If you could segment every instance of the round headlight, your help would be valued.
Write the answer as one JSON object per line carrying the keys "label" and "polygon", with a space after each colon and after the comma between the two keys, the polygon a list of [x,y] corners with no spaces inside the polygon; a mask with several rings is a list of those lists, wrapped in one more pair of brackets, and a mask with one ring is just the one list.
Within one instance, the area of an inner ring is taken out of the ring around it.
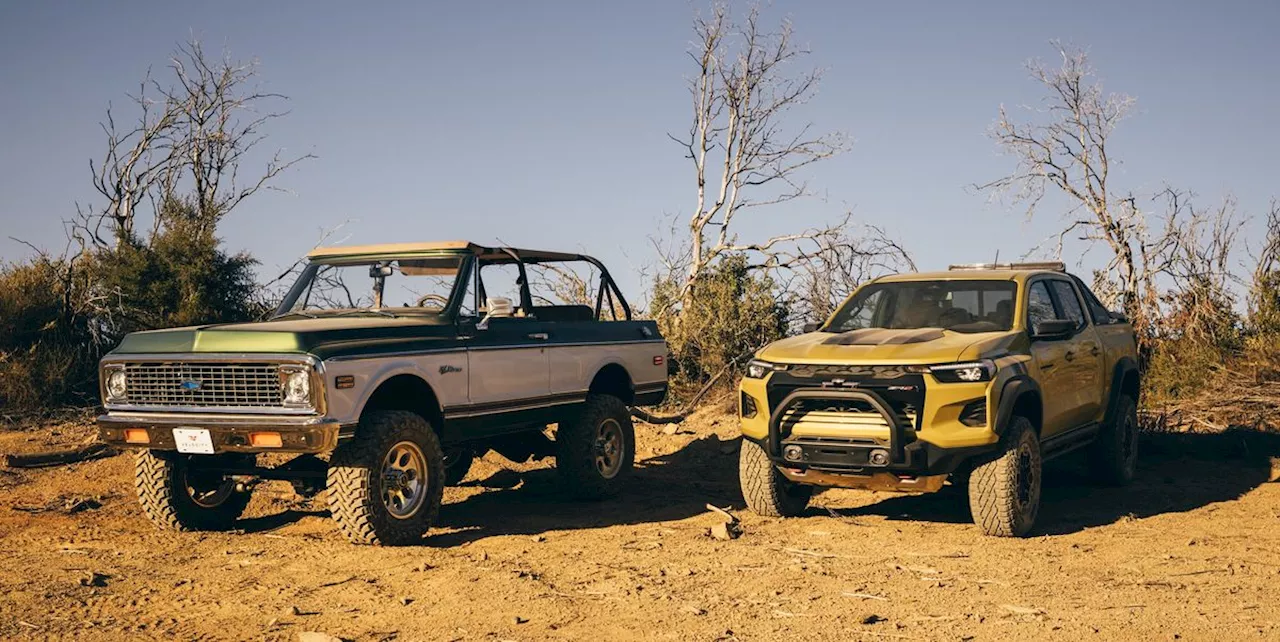
{"label": "round headlight", "polygon": [[283,388],[285,403],[293,405],[306,404],[310,402],[311,386],[311,381],[310,374],[305,371],[296,371],[288,374],[285,380]]}
{"label": "round headlight", "polygon": [[125,397],[127,390],[127,381],[125,371],[117,369],[110,372],[108,376],[106,385],[107,395],[109,400],[119,400]]}

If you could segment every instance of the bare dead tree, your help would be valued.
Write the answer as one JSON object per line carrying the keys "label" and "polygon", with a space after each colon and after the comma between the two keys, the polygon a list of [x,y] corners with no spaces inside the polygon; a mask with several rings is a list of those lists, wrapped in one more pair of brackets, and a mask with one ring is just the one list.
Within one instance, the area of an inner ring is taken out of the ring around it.
{"label": "bare dead tree", "polygon": [[1249,309],[1250,321],[1254,331],[1267,333],[1280,332],[1280,203],[1273,199],[1270,204],[1265,220],[1265,228],[1261,245],[1255,258],[1255,265],[1249,287]]}
{"label": "bare dead tree", "polygon": [[[137,209],[153,191],[154,186],[171,174],[175,152],[174,134],[177,123],[177,111],[164,95],[157,99],[147,93],[155,88],[149,70],[137,93],[129,97],[139,112],[132,126],[122,126],[117,123],[114,110],[109,106],[104,120],[100,125],[106,137],[106,150],[101,161],[89,160],[93,185],[106,202],[96,211],[81,210],[72,227],[79,232],[82,243],[105,247],[112,241],[132,236]],[[108,221],[111,225],[114,239],[104,238],[101,227]]]}
{"label": "bare dead tree", "polygon": [[1065,197],[1068,205],[1064,215],[1067,224],[1057,236],[1056,255],[1061,256],[1063,238],[1073,234],[1092,244],[1101,243],[1112,253],[1105,272],[1116,274],[1116,285],[1126,309],[1143,331],[1155,312],[1151,309],[1162,259],[1176,241],[1168,235],[1169,228],[1153,230],[1148,226],[1147,216],[1132,193],[1120,193],[1111,182],[1111,170],[1118,162],[1109,146],[1111,137],[1118,124],[1129,114],[1136,100],[1128,95],[1105,93],[1085,52],[1054,43],[1061,60],[1057,67],[1035,60],[1026,65],[1032,78],[1045,88],[1045,96],[1039,108],[1027,107],[1028,119],[1023,122],[1012,117],[1003,105],[991,135],[1000,147],[1017,160],[1013,173],[976,187],[1025,206],[1029,219],[1049,194]]}
{"label": "bare dead tree", "polygon": [[687,222],[687,234],[665,253],[664,263],[672,275],[683,273],[678,300],[686,305],[698,279],[715,260],[729,253],[747,253],[760,268],[780,268],[785,248],[795,248],[798,242],[839,235],[839,226],[821,227],[753,242],[740,241],[733,221],[739,214],[756,208],[787,203],[810,193],[801,175],[804,168],[842,152],[847,143],[843,134],[813,134],[810,124],[792,129],[784,122],[789,112],[813,97],[821,77],[820,69],[788,76],[789,67],[808,53],[794,44],[791,25],[785,21],[776,33],[763,30],[758,7],[753,7],[740,25],[732,20],[727,4],[715,5],[710,16],[695,18],[696,41],[688,54],[698,70],[689,83],[693,109],[691,126],[685,136],[669,136],[684,148],[693,165],[697,199]]}
{"label": "bare dead tree", "polygon": [[566,264],[545,263],[529,265],[530,290],[535,301],[547,305],[581,305],[594,306],[596,290],[592,285],[599,282],[597,272],[590,264],[584,263],[580,266],[573,266]]}
{"label": "bare dead tree", "polygon": [[[68,226],[81,248],[110,246],[114,242],[134,237],[138,215],[151,215],[153,235],[175,211],[194,219],[193,233],[209,232],[243,200],[263,189],[274,189],[273,181],[285,170],[313,155],[287,157],[279,150],[248,182],[241,179],[241,166],[264,140],[267,123],[288,113],[270,109],[270,105],[287,99],[282,95],[262,91],[255,86],[257,62],[237,62],[224,53],[219,59],[206,54],[198,41],[192,40],[178,46],[170,61],[171,81],[167,82],[148,73],[131,99],[138,113],[132,125],[121,125],[112,107],[101,125],[108,141],[102,158],[90,161],[94,187],[105,201],[93,209],[81,209]],[[181,209],[165,206],[180,198],[192,206]],[[112,234],[103,234],[103,225],[109,225]]]}
{"label": "bare dead tree", "polygon": [[1230,266],[1239,232],[1244,222],[1236,213],[1235,198],[1225,198],[1219,206],[1210,210],[1197,208],[1188,194],[1166,188],[1165,194],[1170,204],[1169,220],[1174,242],[1165,271],[1171,283],[1166,296],[1172,314],[1162,318],[1162,334],[1189,338],[1206,345],[1225,347],[1236,334],[1238,317],[1235,311],[1232,287],[1237,281]]}
{"label": "bare dead tree", "polygon": [[909,252],[880,226],[864,225],[857,228],[844,228],[838,236],[821,236],[807,241],[807,259],[799,261],[792,273],[792,280],[784,285],[784,290],[793,294],[789,305],[793,318],[809,321],[819,321],[828,317],[860,284],[883,274],[917,270],[916,266]]}
{"label": "bare dead tree", "polygon": [[263,91],[256,86],[257,61],[239,62],[225,53],[216,59],[206,54],[198,41],[192,40],[179,46],[169,62],[177,84],[167,88],[157,87],[174,111],[178,134],[174,149],[183,176],[190,181],[190,192],[195,214],[203,231],[208,231],[245,199],[263,189],[276,189],[271,182],[282,172],[314,155],[287,157],[278,150],[253,179],[243,182],[240,176],[241,164],[266,137],[263,129],[270,121],[285,116],[289,112],[272,110],[271,104],[287,100],[285,95]]}

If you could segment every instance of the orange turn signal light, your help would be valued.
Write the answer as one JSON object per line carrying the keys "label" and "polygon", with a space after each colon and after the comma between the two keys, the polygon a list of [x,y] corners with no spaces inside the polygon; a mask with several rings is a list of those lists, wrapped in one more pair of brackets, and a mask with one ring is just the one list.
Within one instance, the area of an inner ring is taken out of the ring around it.
{"label": "orange turn signal light", "polygon": [[145,444],[149,442],[149,434],[146,429],[138,428],[128,428],[124,430],[124,438],[127,443]]}
{"label": "orange turn signal light", "polygon": [[283,444],[281,434],[277,432],[254,432],[249,434],[249,439],[251,446],[263,448],[280,448]]}

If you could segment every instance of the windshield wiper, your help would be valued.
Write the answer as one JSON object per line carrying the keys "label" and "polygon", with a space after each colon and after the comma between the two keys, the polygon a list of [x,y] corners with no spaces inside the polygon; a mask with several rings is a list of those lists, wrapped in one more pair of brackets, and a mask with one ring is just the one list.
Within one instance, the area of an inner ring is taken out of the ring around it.
{"label": "windshield wiper", "polygon": [[312,319],[318,318],[317,315],[312,314],[304,311],[292,311],[284,314],[279,315],[272,317],[272,320],[276,320],[285,318],[293,316],[301,316]]}
{"label": "windshield wiper", "polygon": [[398,315],[381,308],[357,308],[340,312],[332,316],[343,316],[353,314],[365,313],[376,314],[392,318],[398,318]]}

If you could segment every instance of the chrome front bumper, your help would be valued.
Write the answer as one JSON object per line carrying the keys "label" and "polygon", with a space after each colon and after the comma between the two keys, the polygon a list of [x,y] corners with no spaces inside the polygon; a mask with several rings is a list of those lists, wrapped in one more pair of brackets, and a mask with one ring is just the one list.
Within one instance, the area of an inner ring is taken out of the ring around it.
{"label": "chrome front bumper", "polygon": [[[176,450],[173,428],[196,428],[209,430],[215,452],[255,453],[260,452],[319,453],[332,451],[341,439],[350,435],[354,430],[355,426],[344,426],[335,420],[325,417],[303,417],[234,415],[132,413],[114,413],[98,417],[99,437],[104,443],[121,448]],[[257,447],[250,445],[250,434],[256,432],[275,432],[280,434],[282,443],[281,447]],[[125,429],[144,429],[148,436],[148,443],[130,442],[125,439]]]}

